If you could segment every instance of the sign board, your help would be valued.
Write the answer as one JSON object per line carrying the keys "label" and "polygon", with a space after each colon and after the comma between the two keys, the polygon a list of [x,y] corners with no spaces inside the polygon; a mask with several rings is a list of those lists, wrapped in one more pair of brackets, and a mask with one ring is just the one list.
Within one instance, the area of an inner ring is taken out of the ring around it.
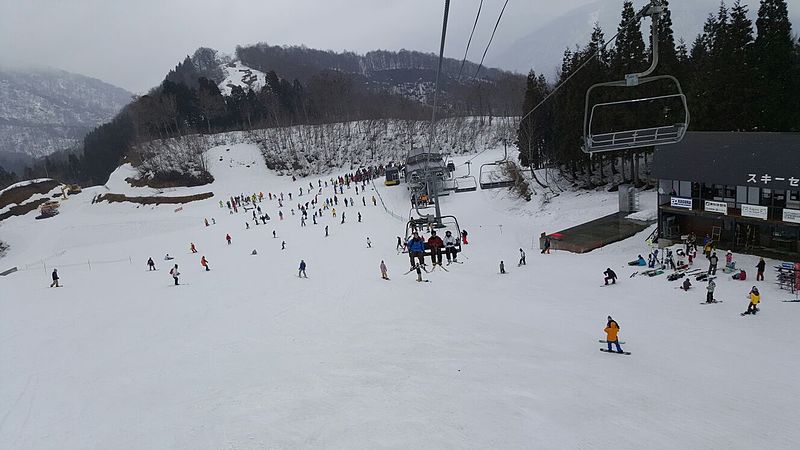
{"label": "sign board", "polygon": [[785,222],[800,223],[800,210],[787,209],[783,209],[783,221]]}
{"label": "sign board", "polygon": [[692,209],[692,199],[690,198],[675,197],[671,197],[670,202],[670,206],[678,208]]}
{"label": "sign board", "polygon": [[727,215],[728,209],[727,203],[723,202],[712,201],[706,200],[704,206],[705,211],[724,214]]}
{"label": "sign board", "polygon": [[768,215],[768,208],[763,206],[759,206],[746,204],[741,204],[741,215],[744,217],[751,217],[766,220]]}

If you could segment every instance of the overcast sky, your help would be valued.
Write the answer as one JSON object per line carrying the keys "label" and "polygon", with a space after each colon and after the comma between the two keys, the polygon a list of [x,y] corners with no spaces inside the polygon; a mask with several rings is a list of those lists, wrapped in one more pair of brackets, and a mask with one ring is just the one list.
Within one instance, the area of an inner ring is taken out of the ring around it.
{"label": "overcast sky", "polygon": [[[95,77],[135,92],[143,92],[159,83],[170,68],[198,47],[207,46],[232,55],[235,46],[263,42],[275,45],[305,45],[313,48],[364,52],[375,49],[437,51],[444,3],[440,0],[233,0],[209,2],[194,0],[0,0],[0,66],[45,65]],[[503,49],[528,32],[531,28],[592,0],[510,0],[490,51]],[[452,0],[448,34],[447,56],[461,57],[480,0]],[[504,0],[484,0],[484,6],[470,53],[470,60],[479,60]]]}

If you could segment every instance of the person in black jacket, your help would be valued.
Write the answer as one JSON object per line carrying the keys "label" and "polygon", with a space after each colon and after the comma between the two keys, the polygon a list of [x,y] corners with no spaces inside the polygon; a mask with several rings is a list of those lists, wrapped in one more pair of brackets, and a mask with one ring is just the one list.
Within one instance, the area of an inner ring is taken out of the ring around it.
{"label": "person in black jacket", "polygon": [[760,258],[759,261],[755,267],[757,268],[757,274],[756,281],[762,281],[764,280],[765,260],[762,258]]}
{"label": "person in black jacket", "polygon": [[151,271],[156,270],[154,261],[153,261],[152,257],[150,257],[147,262],[148,268],[149,266],[149,271]]}
{"label": "person in black jacket", "polygon": [[607,270],[603,272],[605,276],[604,281],[605,281],[605,285],[608,285],[609,280],[611,280],[612,284],[615,284],[617,277],[616,273],[611,269],[607,267]]}
{"label": "person in black jacket", "polygon": [[718,258],[716,254],[716,252],[713,252],[709,259],[709,264],[708,275],[715,275],[717,267],[718,262]]}
{"label": "person in black jacket", "polygon": [[60,287],[59,284],[59,277],[57,271],[57,269],[54,269],[52,273],[52,280],[53,280],[50,286],[51,287]]}

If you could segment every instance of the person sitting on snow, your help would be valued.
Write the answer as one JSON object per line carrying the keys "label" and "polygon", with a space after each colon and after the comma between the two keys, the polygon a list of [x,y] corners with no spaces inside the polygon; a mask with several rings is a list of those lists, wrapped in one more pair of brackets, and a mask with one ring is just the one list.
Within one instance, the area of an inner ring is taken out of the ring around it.
{"label": "person sitting on snow", "polygon": [[688,291],[691,287],[692,286],[690,281],[688,277],[686,277],[681,287],[684,291]]}
{"label": "person sitting on snow", "polygon": [[608,285],[608,281],[611,280],[614,285],[617,278],[616,274],[612,269],[608,268],[606,269],[608,270],[604,271],[604,275],[606,275],[604,279],[605,283],[605,285]]}

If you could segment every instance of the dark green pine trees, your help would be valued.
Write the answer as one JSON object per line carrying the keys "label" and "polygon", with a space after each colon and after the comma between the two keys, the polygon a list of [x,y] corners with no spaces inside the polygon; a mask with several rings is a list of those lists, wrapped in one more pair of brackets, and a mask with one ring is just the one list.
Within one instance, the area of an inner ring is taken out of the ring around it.
{"label": "dark green pine trees", "polygon": [[756,102],[756,114],[757,128],[762,131],[800,131],[798,108],[798,83],[796,57],[796,49],[792,36],[791,26],[788,16],[786,0],[761,0],[756,21],[757,35],[754,45],[756,86],[758,90]]}

